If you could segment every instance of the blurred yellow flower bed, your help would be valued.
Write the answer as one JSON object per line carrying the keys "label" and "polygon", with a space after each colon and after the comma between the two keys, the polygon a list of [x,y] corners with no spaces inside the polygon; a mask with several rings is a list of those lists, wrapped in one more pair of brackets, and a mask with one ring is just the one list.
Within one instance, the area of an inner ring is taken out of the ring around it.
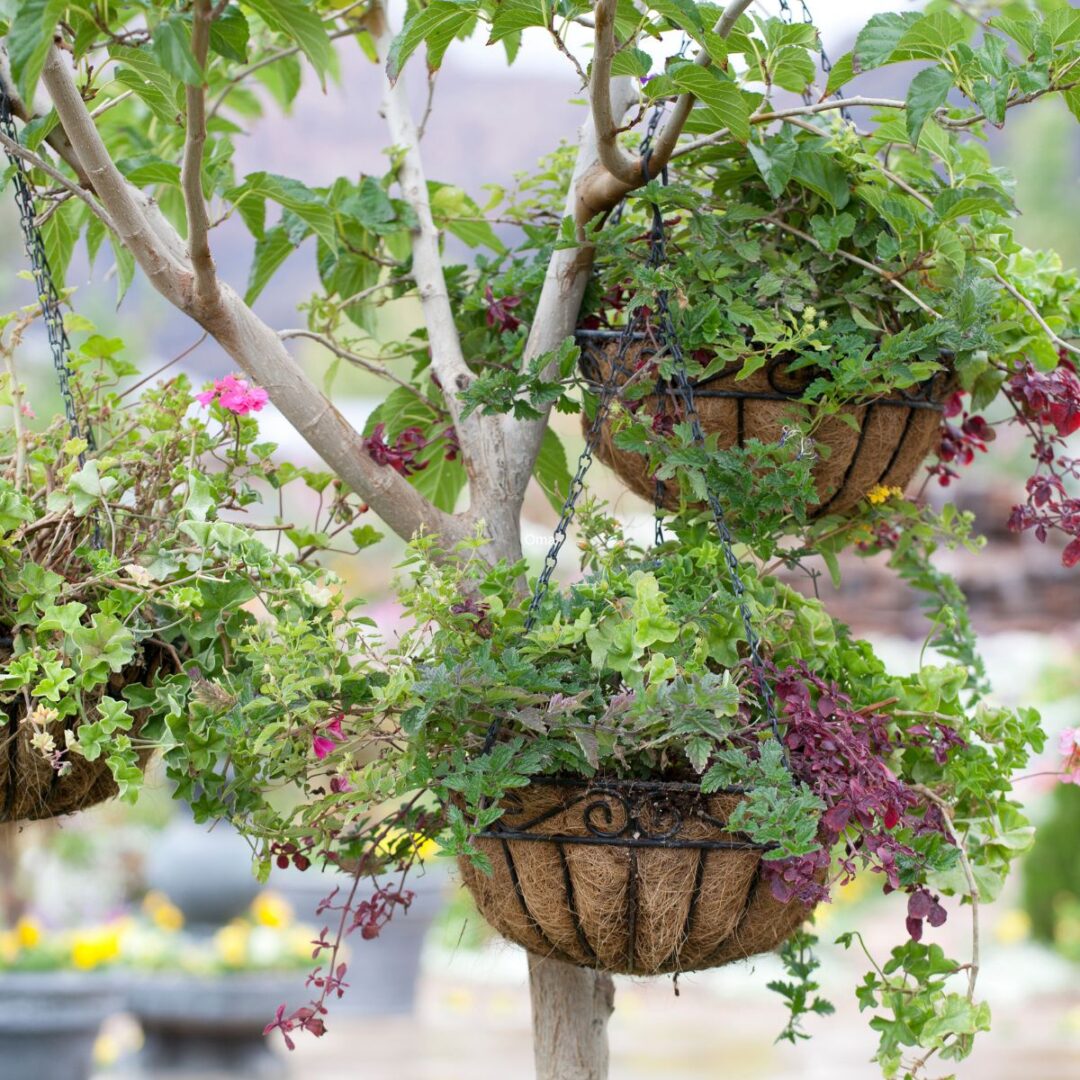
{"label": "blurred yellow flower bed", "polygon": [[296,922],[290,904],[280,895],[269,891],[259,894],[246,914],[206,936],[186,932],[182,913],[163,893],[149,892],[138,910],[100,924],[61,929],[48,928],[32,917],[21,918],[13,927],[0,931],[0,971],[86,971],[111,968],[211,976],[244,972],[302,970],[310,967],[314,940],[318,935],[312,927]]}

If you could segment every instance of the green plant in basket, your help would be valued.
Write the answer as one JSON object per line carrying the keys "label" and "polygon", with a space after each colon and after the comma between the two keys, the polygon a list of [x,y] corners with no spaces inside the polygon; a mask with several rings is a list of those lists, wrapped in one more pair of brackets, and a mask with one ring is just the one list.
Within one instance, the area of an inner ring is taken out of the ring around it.
{"label": "green plant in basket", "polygon": [[[327,476],[272,462],[273,444],[259,441],[254,413],[265,403],[265,393],[229,376],[198,397],[184,376],[142,390],[136,398],[121,387],[137,371],[122,355],[122,341],[99,336],[84,318],[68,317],[69,331],[82,339],[72,356],[73,387],[88,437],[72,434],[68,419],[37,423],[12,366],[2,385],[17,421],[0,438],[0,697],[7,714],[0,771],[0,818],[14,820],[66,813],[115,794],[134,799],[147,757],[157,745],[174,746],[203,685],[239,661],[230,644],[248,624],[263,619],[323,625],[338,602],[334,580],[302,558],[330,543],[328,532],[295,530],[284,521],[260,531],[247,523],[263,492],[297,480],[327,494],[326,527],[340,533],[354,522],[358,502]],[[8,318],[8,359],[33,316],[22,311]],[[283,533],[295,555],[280,554],[265,541]],[[186,769],[198,774],[198,748],[187,743]]]}

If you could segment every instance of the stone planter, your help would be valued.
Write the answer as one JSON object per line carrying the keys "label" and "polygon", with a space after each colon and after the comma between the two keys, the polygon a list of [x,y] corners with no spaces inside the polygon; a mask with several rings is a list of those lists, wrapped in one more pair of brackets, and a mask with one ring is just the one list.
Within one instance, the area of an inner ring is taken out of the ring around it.
{"label": "stone planter", "polygon": [[7,972],[0,974],[0,1075],[17,1080],[86,1080],[92,1073],[94,1044],[104,1020],[125,1008],[123,998],[111,976],[62,972]]}
{"label": "stone planter", "polygon": [[137,1063],[146,1076],[165,1077],[173,1075],[189,1080],[199,1077],[269,1078],[287,1074],[286,1063],[274,1053],[262,1030],[283,1002],[291,1008],[307,1001],[304,972],[258,972],[210,977],[169,973],[129,975],[126,985],[128,1011],[135,1015],[143,1031],[144,1044]]}

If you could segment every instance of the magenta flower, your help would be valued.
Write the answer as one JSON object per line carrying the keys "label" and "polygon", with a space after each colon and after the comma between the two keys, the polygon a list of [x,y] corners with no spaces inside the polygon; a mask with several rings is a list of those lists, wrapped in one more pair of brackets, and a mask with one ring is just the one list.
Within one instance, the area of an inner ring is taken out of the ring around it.
{"label": "magenta flower", "polygon": [[247,381],[230,374],[215,382],[212,388],[195,396],[202,406],[208,406],[216,399],[223,408],[237,415],[244,415],[250,412],[259,412],[268,402],[268,392],[260,387],[250,385]]}
{"label": "magenta flower", "polygon": [[325,725],[324,730],[328,735],[336,741],[343,741],[345,738],[342,728],[342,723],[344,719],[344,713],[338,713]]}
{"label": "magenta flower", "polygon": [[318,760],[324,760],[336,747],[335,740],[318,734],[313,737],[312,746],[315,755]]}
{"label": "magenta flower", "polygon": [[351,791],[351,785],[347,777],[340,775],[336,775],[330,779],[330,790],[334,793],[345,793]]}

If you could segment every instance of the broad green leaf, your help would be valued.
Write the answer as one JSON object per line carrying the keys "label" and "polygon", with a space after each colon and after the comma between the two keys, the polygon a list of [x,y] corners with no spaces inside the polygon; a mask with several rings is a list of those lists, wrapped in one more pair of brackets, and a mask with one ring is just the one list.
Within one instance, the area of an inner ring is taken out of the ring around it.
{"label": "broad green leaf", "polygon": [[451,41],[474,23],[479,9],[478,0],[433,0],[428,6],[415,10],[406,20],[401,31],[391,44],[387,64],[387,75],[392,83],[396,81],[404,65],[421,43],[426,43],[429,70],[437,70]]}
{"label": "broad green leaf", "polygon": [[889,61],[894,62],[919,59],[942,60],[953,46],[967,41],[970,35],[964,23],[948,13],[938,12],[919,17],[900,39]]}
{"label": "broad green leaf", "polygon": [[[792,177],[798,146],[794,139],[781,136],[770,138],[760,145],[752,140],[747,143],[747,148],[752,158],[774,198],[778,198],[783,192]],[[791,131],[786,126],[784,131]]]}
{"label": "broad green leaf", "polygon": [[90,459],[82,468],[72,475],[68,482],[68,491],[71,497],[74,510],[78,516],[85,516],[99,500],[106,498],[116,489],[118,482],[115,478],[107,476],[101,477],[97,460]]}
{"label": "broad green leaf", "polygon": [[542,27],[547,25],[547,9],[542,0],[502,0],[494,5],[491,15],[491,29],[487,44],[493,44],[530,27]]}
{"label": "broad green leaf", "polygon": [[236,4],[229,4],[210,26],[210,48],[224,58],[243,64],[248,62],[248,44],[250,36],[250,29],[247,19]]}
{"label": "broad green leaf", "polygon": [[942,223],[984,211],[1002,215],[1008,213],[1008,208],[999,194],[988,188],[974,189],[952,188],[944,191],[934,200],[934,209]]}
{"label": "broad green leaf", "polygon": [[177,79],[193,86],[202,85],[203,75],[192,52],[190,24],[185,20],[174,15],[159,23],[152,32],[152,50],[162,67]]}
{"label": "broad green leaf", "polygon": [[79,233],[83,215],[81,207],[73,206],[74,200],[69,200],[48,218],[40,229],[50,270],[58,282],[63,282]]}
{"label": "broad green leaf", "polygon": [[750,129],[749,122],[750,110],[744,97],[736,85],[713,69],[687,63],[671,69],[670,75],[678,89],[694,94],[700,100],[715,130],[728,129],[734,139],[743,142],[748,141]]}
{"label": "broad green leaf", "polygon": [[1044,27],[1054,46],[1072,43],[1080,40],[1080,11],[1070,6],[1062,6],[1048,13],[1045,20]]}
{"label": "broad green leaf", "polygon": [[371,525],[366,524],[350,530],[350,535],[358,550],[362,550],[375,544],[382,540],[385,535]]}
{"label": "broad green leaf", "polygon": [[547,427],[544,432],[533,475],[556,512],[561,512],[569,490],[571,479],[565,449],[560,439],[551,428]]}
{"label": "broad green leaf", "polygon": [[505,247],[475,201],[465,192],[456,186],[429,182],[432,213],[436,224],[441,228],[445,228],[471,247],[486,246],[497,252],[505,252]]}
{"label": "broad green leaf", "polygon": [[926,121],[935,110],[944,103],[953,84],[953,76],[942,67],[930,67],[918,73],[910,83],[906,101],[906,122],[909,141],[914,145],[918,144],[919,136]]}
{"label": "broad green leaf", "polygon": [[67,5],[66,0],[22,0],[14,7],[14,16],[4,40],[13,77],[20,95],[24,101],[32,101],[36,87],[47,57],[58,21]]}
{"label": "broad green leaf", "polygon": [[118,168],[127,179],[138,186],[160,183],[178,186],[180,182],[180,169],[178,165],[151,154],[143,154],[135,157],[119,159],[116,163]]}
{"label": "broad green leaf", "polygon": [[333,213],[322,198],[298,180],[264,172],[256,172],[245,177],[242,184],[226,192],[226,196],[237,208],[255,236],[262,236],[262,228],[258,227],[260,210],[268,198],[290,211],[307,224],[332,248],[337,247],[337,233]]}
{"label": "broad green leaf", "polygon": [[149,50],[117,45],[109,47],[109,56],[123,66],[114,74],[117,81],[132,91],[166,124],[175,125],[179,123],[181,112],[176,101],[176,86]]}
{"label": "broad green leaf", "polygon": [[92,673],[101,668],[107,668],[114,673],[120,672],[133,658],[135,647],[133,635],[116,617],[98,612],[92,616],[90,625],[77,627],[70,636],[78,652],[80,668],[83,673]]}
{"label": "broad green leaf", "polygon": [[286,229],[278,225],[268,230],[257,240],[245,295],[245,303],[250,305],[255,301],[278,268],[296,249]]}
{"label": "broad green leaf", "polygon": [[810,53],[806,49],[796,46],[789,46],[780,50],[772,68],[772,80],[775,85],[795,93],[802,93],[814,80],[817,70],[817,66]]}
{"label": "broad green leaf", "polygon": [[854,52],[847,52],[838,58],[833,64],[826,85],[825,96],[831,96],[855,77],[856,73],[854,66]]}
{"label": "broad green leaf", "polygon": [[611,70],[614,76],[628,76],[642,78],[648,75],[652,66],[652,59],[649,54],[640,49],[630,48],[619,51],[613,59]]}
{"label": "broad green leaf", "polygon": [[[650,0],[648,7],[657,12],[676,28],[683,31],[700,44],[704,44],[704,40],[707,29],[697,5],[690,0]],[[723,57],[713,57],[718,60]]]}
{"label": "broad green leaf", "polygon": [[844,209],[850,198],[850,191],[847,173],[824,153],[800,147],[796,155],[793,171],[793,178],[825,199],[837,210]]}
{"label": "broad green leaf", "polygon": [[896,47],[912,25],[922,17],[919,13],[909,11],[901,13],[884,13],[873,16],[858,34],[852,54],[852,69],[856,73],[873,69],[887,63]]}
{"label": "broad green leaf", "polygon": [[0,481],[0,532],[10,532],[19,526],[23,522],[33,520],[36,515],[31,503],[21,494],[5,481]]}
{"label": "broad green leaf", "polygon": [[317,7],[298,0],[244,0],[244,5],[256,12],[269,28],[293,40],[307,57],[323,82],[332,58],[332,45]]}

